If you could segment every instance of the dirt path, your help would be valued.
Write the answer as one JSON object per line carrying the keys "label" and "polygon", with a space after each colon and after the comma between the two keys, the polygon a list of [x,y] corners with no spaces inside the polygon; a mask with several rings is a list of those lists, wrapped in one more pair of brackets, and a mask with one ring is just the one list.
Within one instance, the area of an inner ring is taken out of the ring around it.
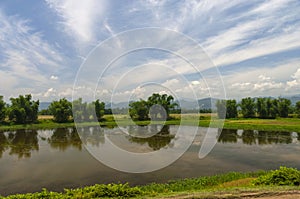
{"label": "dirt path", "polygon": [[300,199],[300,191],[298,190],[290,190],[292,191],[288,191],[268,192],[256,192],[236,193],[217,193],[205,194],[201,193],[185,194],[176,196],[166,197],[164,198],[167,199],[251,199],[255,198],[260,199]]}

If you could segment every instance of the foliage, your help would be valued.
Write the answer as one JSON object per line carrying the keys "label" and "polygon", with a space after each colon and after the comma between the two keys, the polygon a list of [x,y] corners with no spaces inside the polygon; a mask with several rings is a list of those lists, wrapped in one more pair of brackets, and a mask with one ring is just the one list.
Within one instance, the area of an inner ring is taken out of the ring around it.
{"label": "foliage", "polygon": [[[83,187],[85,188],[71,189],[65,189],[64,193],[60,193],[49,191],[45,189],[38,193],[21,194],[13,195],[4,198],[9,199],[38,199],[51,198],[56,199],[60,198],[64,199],[83,198],[81,199],[98,198],[106,197],[115,198],[127,198],[134,197],[140,195],[144,194],[143,193],[139,187],[130,187],[127,183],[125,184],[106,184],[108,185],[100,184],[102,185],[97,184],[93,186]],[[0,195],[0,199],[2,199],[1,197]]]}
{"label": "foliage", "polygon": [[147,100],[150,116],[152,120],[158,120],[160,116],[161,119],[165,119],[169,118],[170,110],[173,109],[178,106],[177,103],[174,102],[174,97],[171,95],[164,94],[160,95],[159,93],[153,93]]}
{"label": "foliage", "polygon": [[237,118],[238,115],[237,110],[237,105],[236,100],[227,100],[226,103],[226,118]]}
{"label": "foliage", "polygon": [[94,103],[96,115],[98,121],[101,121],[104,115],[105,111],[105,103],[103,102],[98,101],[100,100],[96,100]]}
{"label": "foliage", "polygon": [[67,122],[72,115],[72,106],[71,102],[70,102],[65,98],[63,98],[58,101],[54,101],[50,104],[49,109],[53,116],[55,122],[62,123]]}
{"label": "foliage", "polygon": [[268,114],[267,107],[266,99],[264,98],[257,98],[257,104],[256,102],[257,112],[260,118],[268,118]]}
{"label": "foliage", "polygon": [[3,99],[3,96],[0,96],[0,123],[4,121],[6,117],[6,105]]}
{"label": "foliage", "polygon": [[74,121],[79,122],[88,121],[90,118],[91,113],[92,115],[92,108],[88,106],[87,102],[83,102],[82,98],[78,98],[80,99],[75,100],[72,102],[73,114]]}
{"label": "foliage", "polygon": [[279,98],[278,101],[278,112],[280,117],[288,117],[289,110],[290,104],[291,106],[291,101],[287,99],[283,98]]}
{"label": "foliage", "polygon": [[254,185],[280,185],[278,186],[286,185],[295,186],[293,185],[299,186],[300,184],[300,171],[296,169],[292,168],[282,167],[279,168],[281,169],[271,171],[266,174],[259,177],[253,181]]}
{"label": "foliage", "polygon": [[299,100],[296,104],[296,112],[298,117],[300,118],[300,102]]}
{"label": "foliage", "polygon": [[278,113],[278,101],[279,100],[275,99],[268,98],[266,101],[266,106],[268,118],[276,118],[276,116]]}
{"label": "foliage", "polygon": [[175,109],[174,108],[178,106],[174,101],[174,100],[173,96],[165,94],[161,95],[157,93],[155,93],[148,97],[147,101],[140,99],[141,100],[135,102],[131,102],[129,105],[129,114],[133,119],[142,120],[148,120],[149,118],[149,114],[152,120],[160,120],[169,119],[170,117],[170,112]]}
{"label": "foliage", "polygon": [[153,183],[148,185],[131,187],[127,183],[123,184],[97,184],[93,186],[88,186],[83,188],[71,189],[67,189],[62,193],[52,192],[45,189],[38,193],[22,194],[12,195],[4,198],[9,199],[21,199],[52,198],[64,198],[68,199],[75,198],[99,198],[103,197],[112,198],[128,198],[132,197],[155,196],[161,194],[167,193],[187,191],[192,191],[201,190],[207,188],[211,188],[224,183],[240,179],[252,177],[256,177],[265,173],[260,172],[252,173],[246,173],[230,172],[230,173],[212,176],[169,181],[170,182],[162,184],[158,183]]}
{"label": "foliage", "polygon": [[10,98],[11,104],[11,105],[8,109],[9,120],[13,121],[18,124],[23,124],[32,123],[36,122],[38,117],[38,113],[39,101],[33,101],[32,98],[31,94],[23,96],[21,95],[17,98]]}
{"label": "foliage", "polygon": [[140,120],[140,121],[149,119],[148,115],[149,113],[148,103],[145,101],[141,99],[140,101],[132,102],[129,105],[129,114],[131,118],[135,119]]}
{"label": "foliage", "polygon": [[249,97],[242,99],[240,104],[241,110],[242,113],[244,118],[251,118],[255,117],[255,100]]}
{"label": "foliage", "polygon": [[201,177],[197,178],[191,178],[180,180],[174,180],[164,184],[153,183],[149,185],[143,186],[141,188],[145,193],[149,193],[156,194],[160,193],[177,192],[189,191],[202,190],[208,188],[214,187],[214,186],[218,185],[235,180],[252,177],[255,177],[262,174],[260,173],[245,173],[232,172],[218,175]]}
{"label": "foliage", "polygon": [[97,101],[91,103],[83,102],[81,97],[78,99],[73,101],[72,105],[73,107],[73,117],[76,122],[87,122],[97,118],[98,121],[101,121],[103,117],[105,109],[105,103],[98,100],[95,100]]}
{"label": "foliage", "polygon": [[[8,199],[19,199],[60,198],[70,199],[73,198],[99,198],[103,197],[110,198],[116,198],[145,197],[149,196],[153,197],[166,194],[175,193],[182,193],[184,192],[189,193],[194,191],[213,190],[218,187],[224,187],[225,183],[238,181],[242,179],[250,179],[242,186],[251,187],[259,185],[276,186],[288,185],[289,186],[298,186],[300,183],[300,173],[297,169],[284,167],[280,167],[280,169],[271,171],[261,171],[250,173],[231,172],[229,173],[211,176],[206,176],[197,178],[193,178],[178,180],[173,180],[166,183],[154,183],[142,186],[131,187],[127,183],[123,184],[97,184],[93,186],[88,186],[83,188],[71,189],[66,189],[61,193],[49,191],[45,189],[38,193],[20,194],[3,197],[0,196],[1,199],[7,198]],[[233,183],[232,187],[238,186]],[[252,178],[257,178],[253,180]]]}
{"label": "foliage", "polygon": [[217,110],[217,112],[218,118],[223,119],[226,117],[226,100],[217,100],[216,104]]}

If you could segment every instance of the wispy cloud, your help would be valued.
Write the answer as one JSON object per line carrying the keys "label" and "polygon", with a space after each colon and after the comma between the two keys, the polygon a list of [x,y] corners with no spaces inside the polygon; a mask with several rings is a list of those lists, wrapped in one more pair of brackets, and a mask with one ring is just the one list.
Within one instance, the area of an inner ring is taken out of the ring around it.
{"label": "wispy cloud", "polygon": [[58,22],[58,27],[60,28],[73,39],[80,44],[84,44],[97,41],[97,30],[101,29],[102,24],[104,19],[104,15],[106,10],[107,2],[104,0],[87,0],[83,1],[79,0],[45,0],[51,9],[61,17],[61,21]]}
{"label": "wispy cloud", "polygon": [[[55,46],[48,43],[43,37],[42,33],[31,27],[29,21],[16,16],[8,16],[4,13],[0,11],[0,27],[1,25],[0,34],[0,49],[1,53],[0,58],[1,62],[0,67],[1,68],[0,79],[8,81],[0,85],[6,85],[2,92],[9,96],[14,95],[15,92],[20,92],[15,94],[21,94],[28,91],[28,89],[24,89],[22,93],[17,88],[27,88],[31,91],[38,88],[32,85],[38,85],[41,87],[46,84],[47,84],[49,71],[58,71],[64,66],[62,65],[64,58],[56,48]],[[14,80],[10,85],[9,82]]]}

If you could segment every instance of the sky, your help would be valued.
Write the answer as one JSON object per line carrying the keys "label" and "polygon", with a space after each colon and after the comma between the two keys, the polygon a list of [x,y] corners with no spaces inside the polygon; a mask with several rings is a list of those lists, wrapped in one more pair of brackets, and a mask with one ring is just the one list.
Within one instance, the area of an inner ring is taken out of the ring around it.
{"label": "sky", "polygon": [[121,102],[146,97],[155,92],[172,94],[179,98],[192,99],[208,97],[222,97],[239,99],[250,96],[288,96],[300,94],[300,0],[294,0],[183,0],[179,1],[159,0],[132,1],[120,0],[27,0],[0,0],[0,94],[8,101],[10,97],[31,93],[35,99],[42,101],[50,101],[62,98],[82,97],[87,99],[98,98],[103,101]]}

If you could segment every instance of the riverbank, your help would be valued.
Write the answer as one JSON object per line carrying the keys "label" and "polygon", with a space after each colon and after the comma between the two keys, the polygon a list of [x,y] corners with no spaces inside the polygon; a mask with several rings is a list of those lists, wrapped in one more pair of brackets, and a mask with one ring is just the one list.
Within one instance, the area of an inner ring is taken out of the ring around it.
{"label": "riverbank", "polygon": [[[223,128],[228,129],[258,130],[261,131],[277,131],[300,132],[300,118],[287,118],[265,119],[251,119],[239,118],[237,119],[227,119],[225,120]],[[171,116],[174,119],[164,122],[156,121],[151,123],[154,124],[177,125],[198,125],[202,127],[209,127],[211,123],[217,122],[219,120],[214,116],[210,117],[210,114],[184,114],[182,119],[179,114],[175,114]],[[40,117],[37,124],[21,125],[0,125],[0,130],[7,130],[30,129],[47,129],[60,128],[75,127],[75,124],[73,122],[65,123],[55,123],[51,118],[47,117]],[[77,124],[80,126],[98,126],[98,125],[111,127],[119,125],[123,126],[132,125],[132,121],[124,115],[116,115],[114,119],[112,115],[106,115],[103,122],[88,122]],[[140,125],[148,125],[151,121],[135,121],[135,124]]]}
{"label": "riverbank", "polygon": [[289,197],[287,198],[297,198],[300,194],[300,188],[298,184],[300,182],[299,171],[295,169],[281,167],[280,169],[273,171],[263,171],[248,173],[244,173],[232,172],[224,174],[207,177],[194,178],[172,181],[162,184],[155,183],[142,186],[136,186],[132,187],[127,184],[99,184],[82,188],[68,189],[61,193],[44,190],[36,193],[20,194],[3,197],[0,196],[1,199],[36,198],[118,198],[266,198],[272,198],[276,197],[281,198]]}

